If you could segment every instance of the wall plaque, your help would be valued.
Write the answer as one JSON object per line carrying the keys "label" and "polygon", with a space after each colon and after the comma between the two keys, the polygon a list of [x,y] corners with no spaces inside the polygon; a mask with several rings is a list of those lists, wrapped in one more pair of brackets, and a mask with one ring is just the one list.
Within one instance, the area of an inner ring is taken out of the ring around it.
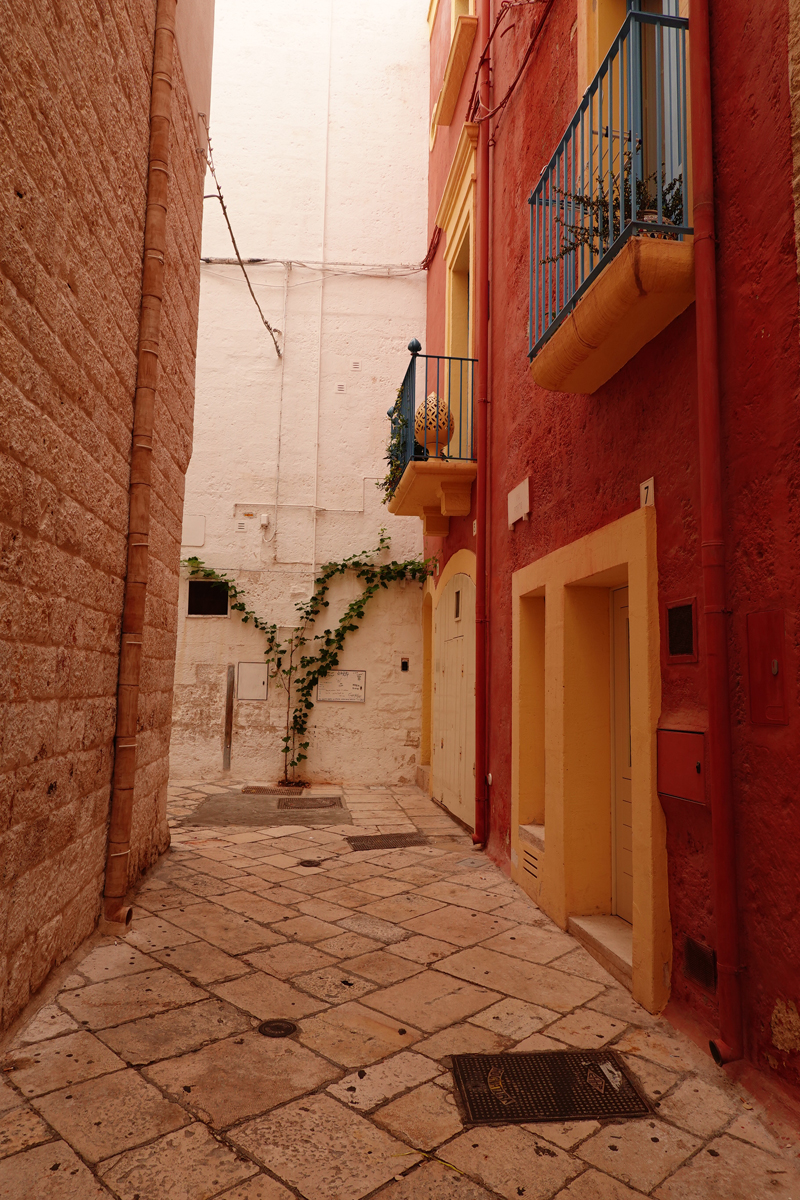
{"label": "wall plaque", "polygon": [[317,690],[317,702],[365,703],[366,679],[366,671],[360,670],[333,670],[319,680]]}

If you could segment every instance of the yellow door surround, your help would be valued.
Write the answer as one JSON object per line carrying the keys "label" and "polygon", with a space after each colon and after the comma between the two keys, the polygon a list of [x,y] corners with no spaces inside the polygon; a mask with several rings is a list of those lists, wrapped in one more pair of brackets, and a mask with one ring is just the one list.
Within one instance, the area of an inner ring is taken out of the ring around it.
{"label": "yellow door surround", "polygon": [[[644,507],[518,570],[512,577],[513,630],[512,683],[512,876],[563,929],[571,917],[612,913],[612,766],[610,589],[627,585],[629,589],[633,902],[632,988],[634,997],[651,1012],[660,1012],[669,997],[672,946],[667,877],[666,825],[656,791],[656,731],[661,699],[655,508]],[[525,851],[542,825],[544,853],[538,853],[538,880],[525,870]]]}

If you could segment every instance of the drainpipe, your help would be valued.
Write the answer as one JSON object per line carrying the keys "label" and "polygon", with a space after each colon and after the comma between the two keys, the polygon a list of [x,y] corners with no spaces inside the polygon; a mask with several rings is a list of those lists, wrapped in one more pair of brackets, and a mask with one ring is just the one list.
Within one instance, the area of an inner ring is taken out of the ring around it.
{"label": "drainpipe", "polygon": [[[473,843],[484,845],[489,838],[489,806],[486,757],[488,714],[487,664],[486,660],[488,620],[486,567],[487,563],[488,380],[489,320],[489,122],[485,120],[479,123],[477,154],[476,252],[476,322],[477,340],[476,403],[476,443],[477,465],[476,497],[476,651],[475,704],[475,817]],[[480,69],[478,94],[483,110],[490,109],[489,48]],[[486,44],[491,28],[491,0],[479,0],[479,42]]]}
{"label": "drainpipe", "polygon": [[723,516],[717,310],[709,9],[709,0],[690,0],[692,156],[694,199],[694,232],[702,562],[709,721],[709,773],[713,836],[714,900],[717,946],[719,1037],[709,1042],[712,1055],[719,1065],[742,1057],[742,1011],[739,956],[735,835],[733,805]]}
{"label": "drainpipe", "polygon": [[131,921],[132,909],[124,904],[127,889],[136,765],[137,719],[148,572],[151,491],[150,486],[155,397],[158,375],[160,330],[165,261],[169,149],[171,118],[174,31],[177,0],[158,0],[156,18],[150,113],[150,136],[137,376],[133,423],[127,568],[122,625],[114,764],[102,927],[109,932],[122,932]]}

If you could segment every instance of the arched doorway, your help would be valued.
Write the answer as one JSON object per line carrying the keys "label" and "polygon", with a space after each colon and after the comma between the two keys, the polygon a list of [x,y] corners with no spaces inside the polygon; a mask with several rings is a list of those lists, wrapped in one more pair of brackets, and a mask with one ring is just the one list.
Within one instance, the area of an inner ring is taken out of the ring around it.
{"label": "arched doorway", "polygon": [[475,584],[468,574],[456,573],[447,582],[438,601],[434,615],[433,730],[431,762],[432,763],[432,795],[470,829],[474,827],[475,701]]}

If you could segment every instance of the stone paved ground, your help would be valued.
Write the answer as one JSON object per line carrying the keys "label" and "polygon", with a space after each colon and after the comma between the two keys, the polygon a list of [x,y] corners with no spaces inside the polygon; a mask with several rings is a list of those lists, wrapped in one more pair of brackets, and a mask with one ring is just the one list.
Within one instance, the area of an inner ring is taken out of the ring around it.
{"label": "stone paved ground", "polygon": [[[487,860],[449,819],[415,788],[347,790],[345,797],[356,827],[195,827],[182,823],[219,784],[173,786],[173,849],[144,879],[136,895],[133,929],[124,941],[96,935],[71,962],[44,1007],[12,1034],[0,1083],[0,1197],[6,1200],[77,1200],[113,1196],[126,1200],[291,1200],[361,1200],[487,1200],[491,1197],[532,1200],[628,1200],[645,1194],[664,1200],[800,1200],[796,1145],[778,1140],[754,1102],[670,1025],[650,1016]],[[453,1098],[448,1054],[608,1045],[620,1051],[657,1108],[652,1119],[623,1122],[464,1128]],[[354,832],[415,830],[429,834],[431,845],[404,850],[353,853],[343,836]],[[256,1026],[271,1017],[290,1017],[300,1028],[293,1039],[265,1039]]]}

